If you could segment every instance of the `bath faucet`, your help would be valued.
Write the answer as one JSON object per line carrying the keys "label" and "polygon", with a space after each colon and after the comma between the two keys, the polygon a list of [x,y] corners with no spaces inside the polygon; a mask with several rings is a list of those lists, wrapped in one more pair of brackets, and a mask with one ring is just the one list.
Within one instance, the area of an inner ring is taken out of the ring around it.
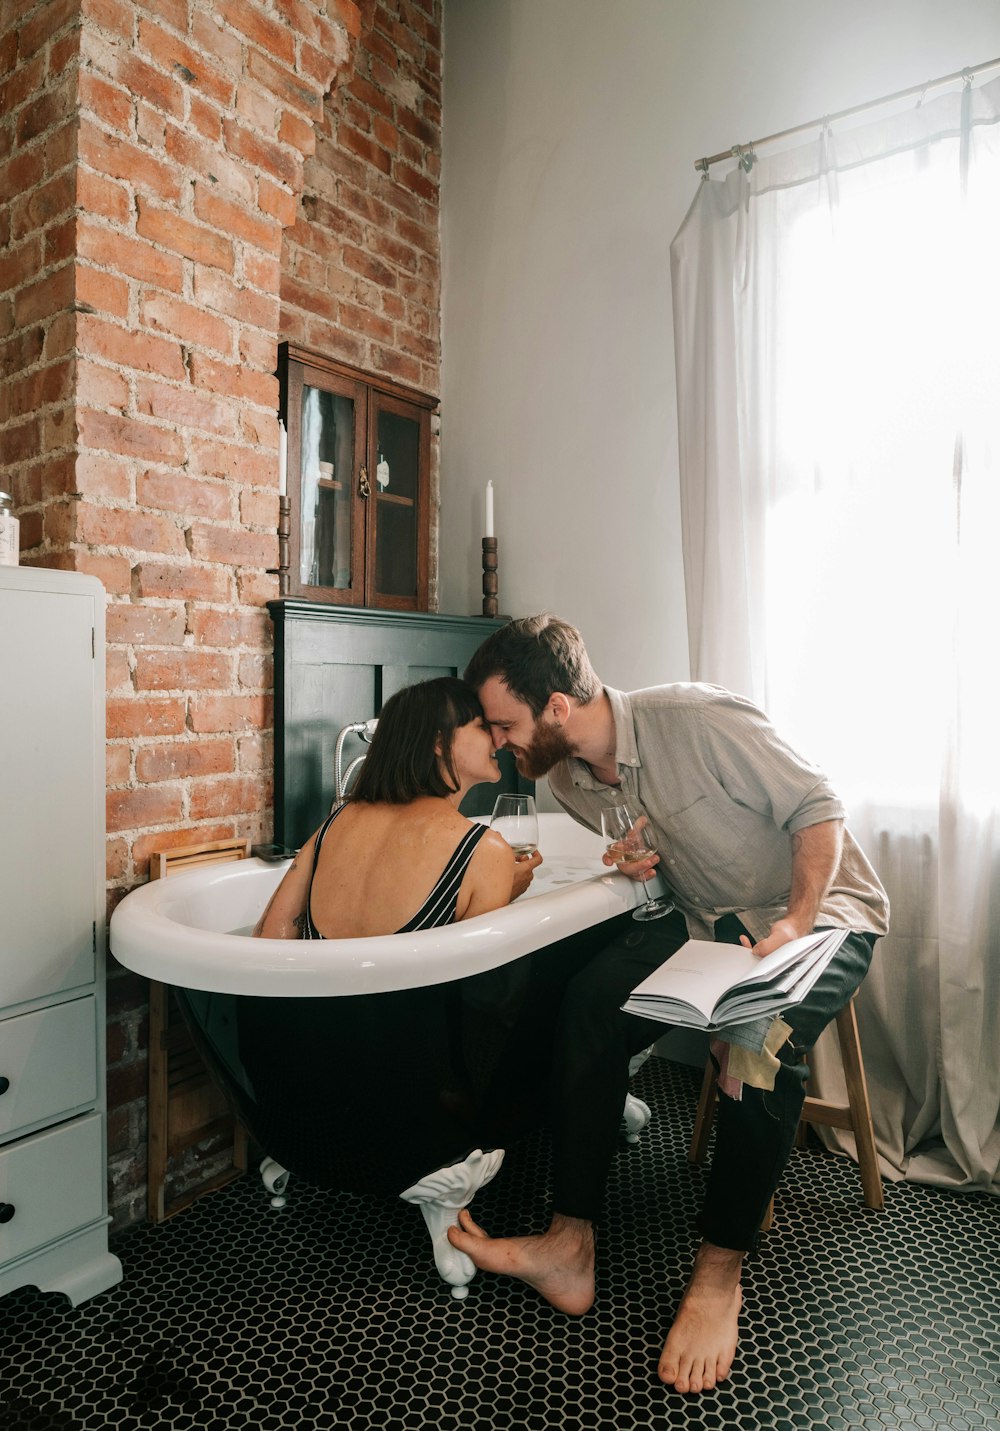
{"label": "bath faucet", "polygon": [[342,758],[344,743],[349,735],[356,734],[367,743],[371,741],[378,723],[377,718],[372,718],[367,721],[352,723],[342,728],[338,734],[335,748],[334,765],[334,806],[346,795],[347,781],[351,773],[364,758],[364,755],[354,758],[346,772],[342,773]]}

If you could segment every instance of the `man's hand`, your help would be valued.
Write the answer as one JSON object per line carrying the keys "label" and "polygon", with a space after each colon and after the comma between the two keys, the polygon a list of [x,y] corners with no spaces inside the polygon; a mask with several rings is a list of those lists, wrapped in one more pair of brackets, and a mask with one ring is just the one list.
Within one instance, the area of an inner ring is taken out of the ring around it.
{"label": "man's hand", "polygon": [[643,881],[650,877],[654,868],[659,862],[660,858],[659,854],[654,853],[640,860],[622,862],[621,855],[615,856],[619,852],[624,853],[624,847],[620,845],[612,845],[603,856],[603,863],[607,866],[617,868],[622,873],[635,880]]}
{"label": "man's hand", "polygon": [[800,928],[798,922],[787,916],[773,923],[767,936],[756,944],[752,944],[747,936],[741,936],[740,943],[751,951],[758,957],[763,957],[785,944],[812,932],[812,927]]}
{"label": "man's hand", "polygon": [[536,850],[532,855],[515,857],[511,897],[511,903],[528,889],[533,879],[533,872],[543,861],[540,853]]}

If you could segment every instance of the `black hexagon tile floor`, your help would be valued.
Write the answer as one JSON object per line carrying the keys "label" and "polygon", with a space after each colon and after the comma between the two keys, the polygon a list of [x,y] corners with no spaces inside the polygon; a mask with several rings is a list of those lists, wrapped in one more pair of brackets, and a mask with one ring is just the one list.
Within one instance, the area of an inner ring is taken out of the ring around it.
{"label": "black hexagon tile floor", "polygon": [[[292,1182],[287,1207],[274,1211],[260,1182],[249,1176],[162,1225],[136,1228],[113,1240],[126,1272],[121,1286],[72,1309],[64,1299],[25,1288],[0,1302],[0,1431],[127,1431],[131,1428],[398,1431],[638,1431],[642,1428],[868,1431],[1000,1431],[1000,1199],[909,1185],[888,1186],[884,1213],[864,1209],[855,1165],[817,1150],[796,1151],[781,1191],[773,1229],[747,1267],[743,1342],[729,1382],[712,1393],[687,1397],[664,1389],[655,1377],[656,1358],[690,1265],[703,1173],[685,1162],[698,1076],[693,1070],[651,1058],[634,1082],[655,1113],[637,1146],[622,1145],[613,1169],[598,1246],[598,1300],[584,1319],[566,1319],[520,1284],[480,1274],[464,1302],[453,1300],[433,1269],[422,1218],[415,1207],[317,1191]],[[476,1214],[490,1231],[540,1230],[545,1220],[547,1146],[541,1136],[510,1152],[502,1175],[476,1199]]]}

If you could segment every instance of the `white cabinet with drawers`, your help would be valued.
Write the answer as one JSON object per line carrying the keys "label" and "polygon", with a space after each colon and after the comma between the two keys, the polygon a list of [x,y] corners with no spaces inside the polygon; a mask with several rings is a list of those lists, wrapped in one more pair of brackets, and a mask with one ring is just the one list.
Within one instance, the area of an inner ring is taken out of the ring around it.
{"label": "white cabinet with drawers", "polygon": [[95,578],[57,571],[0,567],[0,1296],[25,1285],[66,1294],[75,1304],[118,1283],[123,1273],[107,1242],[104,957],[105,941],[104,814],[104,589]]}

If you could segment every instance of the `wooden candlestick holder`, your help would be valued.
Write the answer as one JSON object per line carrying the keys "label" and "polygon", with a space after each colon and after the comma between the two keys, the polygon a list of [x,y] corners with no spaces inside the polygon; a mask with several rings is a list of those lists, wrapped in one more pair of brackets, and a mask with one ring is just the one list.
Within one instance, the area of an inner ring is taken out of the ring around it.
{"label": "wooden candlestick holder", "polygon": [[483,570],[482,583],[483,598],[482,605],[482,614],[487,617],[496,617],[498,613],[498,546],[496,537],[482,537],[482,566]]}
{"label": "wooden candlestick holder", "polygon": [[289,547],[290,525],[290,498],[286,495],[279,495],[279,502],[278,539],[279,543],[279,565],[278,569],[279,583],[279,597],[287,597],[289,584]]}

